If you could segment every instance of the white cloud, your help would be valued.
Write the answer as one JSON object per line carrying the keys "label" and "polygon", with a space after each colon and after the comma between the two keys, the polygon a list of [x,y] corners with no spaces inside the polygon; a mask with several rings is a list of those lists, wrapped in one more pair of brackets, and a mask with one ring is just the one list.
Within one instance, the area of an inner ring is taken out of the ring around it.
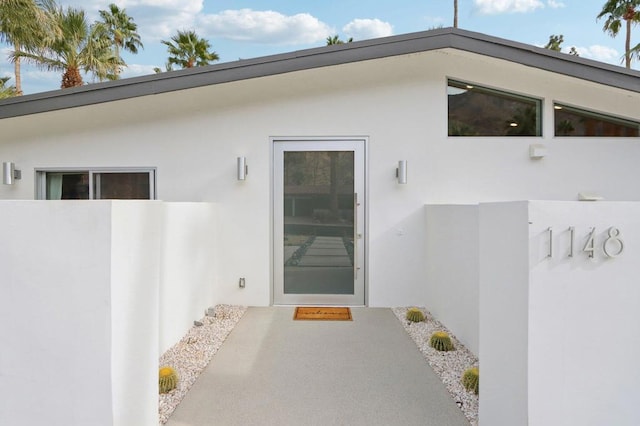
{"label": "white cloud", "polygon": [[519,13],[530,12],[540,8],[544,8],[544,4],[539,0],[474,0],[475,9],[482,14]]}
{"label": "white cloud", "polygon": [[566,6],[563,2],[555,0],[547,0],[547,4],[550,8],[554,9],[561,8],[567,7]]}
{"label": "white cloud", "polygon": [[70,6],[84,9],[89,13],[97,15],[98,10],[108,10],[108,4],[113,3],[121,9],[125,8],[129,14],[129,9],[136,8],[162,9],[175,11],[186,12],[194,15],[202,11],[203,7],[203,0],[115,0],[111,1],[99,0],[64,0],[57,3],[64,7]]}
{"label": "white cloud", "polygon": [[0,73],[0,77],[4,78],[8,78],[11,80],[8,80],[6,84],[10,86],[13,86],[15,83],[14,78],[14,74],[11,72],[3,70],[1,70]]}
{"label": "white cloud", "polygon": [[[145,44],[161,40],[168,39],[175,34],[179,30],[194,30],[196,25],[196,16],[187,12],[172,10],[156,10],[152,12],[136,12],[136,15],[130,14],[135,17],[135,21],[138,25],[138,31],[142,39]],[[198,34],[202,37],[206,38],[204,34]],[[136,18],[140,16],[143,18]]]}
{"label": "white cloud", "polygon": [[203,15],[198,18],[199,27],[210,36],[257,43],[287,45],[316,43],[322,41],[335,32],[331,27],[309,14],[303,13],[288,16],[274,11],[255,11],[251,9],[241,9],[239,10],[226,10],[216,14]]}
{"label": "white cloud", "polygon": [[[56,72],[41,70],[31,66],[22,68],[22,87],[25,94],[36,93],[58,89],[60,88],[62,76],[60,72]],[[10,84],[14,84],[14,80],[12,79]]]}
{"label": "white cloud", "polygon": [[[144,7],[160,9],[164,9],[183,12],[184,13],[196,14],[202,11],[203,7],[203,0],[116,0],[114,3],[121,8],[135,8]],[[98,0],[103,4],[106,2]],[[103,5],[102,8],[107,9]]]}
{"label": "white cloud", "polygon": [[[153,42],[168,38],[179,29],[193,29],[196,22],[196,16],[203,10],[203,0],[116,0],[112,2],[122,9],[126,9],[126,13],[131,17],[138,26],[138,31],[144,43]],[[70,6],[85,9],[89,22],[99,19],[99,10],[108,10],[108,2],[101,0],[66,0],[58,3],[65,7]]]}
{"label": "white cloud", "polygon": [[13,50],[13,49],[7,46],[3,47],[0,47],[0,56],[1,60],[6,60],[6,64],[12,66],[9,62],[8,57]]}
{"label": "white cloud", "polygon": [[382,37],[393,35],[393,28],[391,24],[382,21],[378,19],[354,19],[343,27],[343,31],[347,36],[347,38],[351,37],[355,40],[361,40]]}
{"label": "white cloud", "polygon": [[424,20],[426,24],[426,28],[429,29],[437,28],[445,26],[445,24],[447,21],[445,18],[441,17],[434,17],[428,16],[424,18]]}
{"label": "white cloud", "polygon": [[621,64],[621,60],[622,54],[616,50],[612,48],[606,46],[598,45],[593,45],[588,47],[576,47],[578,54],[582,57],[612,64],[619,65]]}
{"label": "white cloud", "polygon": [[123,78],[128,78],[146,75],[153,74],[155,73],[154,66],[150,65],[132,64],[128,64],[124,69],[120,77]]}

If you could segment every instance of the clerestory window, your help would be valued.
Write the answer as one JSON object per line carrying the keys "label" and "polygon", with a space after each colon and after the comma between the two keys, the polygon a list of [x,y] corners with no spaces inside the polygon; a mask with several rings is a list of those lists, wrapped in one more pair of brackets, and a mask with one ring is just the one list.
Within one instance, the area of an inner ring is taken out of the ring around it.
{"label": "clerestory window", "polygon": [[554,108],[555,136],[602,137],[636,137],[640,136],[640,123],[635,121],[625,119],[561,104],[555,103]]}
{"label": "clerestory window", "polygon": [[448,80],[448,136],[542,136],[541,100],[453,80]]}
{"label": "clerestory window", "polygon": [[155,169],[66,169],[62,170],[37,170],[37,198],[49,200],[113,199],[155,199]]}

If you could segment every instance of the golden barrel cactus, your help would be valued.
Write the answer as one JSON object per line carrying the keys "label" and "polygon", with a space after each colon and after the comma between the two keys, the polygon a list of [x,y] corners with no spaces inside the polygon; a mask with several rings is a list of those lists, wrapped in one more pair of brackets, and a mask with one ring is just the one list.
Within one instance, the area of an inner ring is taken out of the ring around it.
{"label": "golden barrel cactus", "polygon": [[166,366],[159,369],[159,389],[160,393],[167,393],[176,388],[178,380],[177,374],[173,368]]}
{"label": "golden barrel cactus", "polygon": [[470,392],[473,391],[477,395],[479,392],[479,367],[473,367],[466,370],[463,374],[462,379],[462,383],[466,390]]}
{"label": "golden barrel cactus", "polygon": [[424,321],[425,317],[423,312],[419,309],[415,307],[414,307],[407,309],[406,318],[407,320],[413,322],[420,322]]}
{"label": "golden barrel cactus", "polygon": [[433,333],[429,341],[430,346],[439,351],[451,351],[455,349],[451,340],[450,336],[446,332],[442,331],[438,331]]}

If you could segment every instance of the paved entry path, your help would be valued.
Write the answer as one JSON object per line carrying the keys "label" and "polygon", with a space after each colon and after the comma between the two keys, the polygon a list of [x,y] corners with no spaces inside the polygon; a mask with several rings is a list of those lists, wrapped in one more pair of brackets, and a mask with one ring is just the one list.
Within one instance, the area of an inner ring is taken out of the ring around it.
{"label": "paved entry path", "polygon": [[347,251],[344,245],[342,237],[333,237],[322,236],[316,237],[308,248],[305,254],[300,260],[298,266],[303,267],[309,266],[322,267],[351,267],[352,265]]}
{"label": "paved entry path", "polygon": [[249,308],[167,423],[167,426],[251,425],[349,425],[456,426],[469,424],[434,372],[430,368],[391,310],[380,308],[353,308],[353,321],[293,321],[293,308],[271,307],[267,308]]}

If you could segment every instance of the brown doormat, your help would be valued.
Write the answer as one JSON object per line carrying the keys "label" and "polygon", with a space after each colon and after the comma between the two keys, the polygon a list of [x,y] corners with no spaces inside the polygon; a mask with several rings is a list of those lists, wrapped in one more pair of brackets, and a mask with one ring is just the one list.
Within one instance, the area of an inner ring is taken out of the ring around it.
{"label": "brown doormat", "polygon": [[347,321],[351,321],[352,319],[350,308],[346,307],[296,307],[294,315],[294,320],[328,320]]}

